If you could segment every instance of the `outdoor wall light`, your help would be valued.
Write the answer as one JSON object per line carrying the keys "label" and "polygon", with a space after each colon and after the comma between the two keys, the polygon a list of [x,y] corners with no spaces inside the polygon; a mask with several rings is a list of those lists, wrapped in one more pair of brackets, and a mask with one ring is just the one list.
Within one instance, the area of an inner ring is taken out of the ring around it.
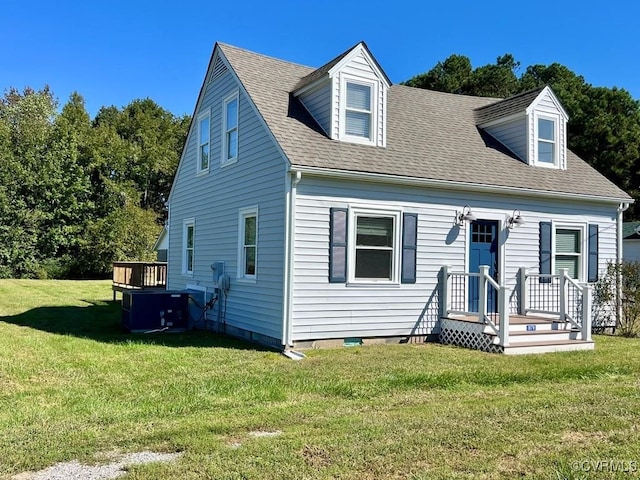
{"label": "outdoor wall light", "polygon": [[469,205],[465,205],[461,212],[456,211],[455,218],[455,224],[459,226],[463,226],[464,222],[471,222],[476,220],[476,216],[472,213]]}
{"label": "outdoor wall light", "polygon": [[508,230],[509,229],[513,229],[513,228],[524,224],[525,222],[521,215],[521,212],[517,209],[515,209],[512,215],[508,217],[506,222]]}

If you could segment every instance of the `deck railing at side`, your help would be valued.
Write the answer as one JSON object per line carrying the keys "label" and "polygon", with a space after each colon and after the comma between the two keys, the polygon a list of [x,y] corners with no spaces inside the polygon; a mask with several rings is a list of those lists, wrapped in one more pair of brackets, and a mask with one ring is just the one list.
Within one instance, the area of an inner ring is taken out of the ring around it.
{"label": "deck railing at side", "polygon": [[592,324],[591,309],[592,297],[591,286],[587,283],[579,283],[570,277],[568,269],[560,269],[558,274],[530,274],[524,266],[519,269],[519,313],[523,315],[530,313],[540,313],[558,315],[561,322],[567,322],[581,331],[581,339],[585,341],[591,341],[591,328]]}
{"label": "deck railing at side", "polygon": [[[498,336],[500,345],[504,347],[509,346],[509,315],[507,287],[499,284],[489,275],[490,268],[485,265],[481,265],[478,273],[454,272],[451,266],[442,267],[441,276],[442,316],[446,317],[451,314],[457,314],[473,316],[477,316],[479,322],[488,325]],[[477,308],[471,308],[469,286],[470,279],[474,279],[473,295],[477,295]],[[495,312],[489,312],[489,296],[493,297],[496,304]]]}
{"label": "deck railing at side", "polygon": [[112,287],[114,294],[114,301],[116,291],[121,291],[129,289],[166,288],[167,270],[167,262],[113,262],[113,268]]}

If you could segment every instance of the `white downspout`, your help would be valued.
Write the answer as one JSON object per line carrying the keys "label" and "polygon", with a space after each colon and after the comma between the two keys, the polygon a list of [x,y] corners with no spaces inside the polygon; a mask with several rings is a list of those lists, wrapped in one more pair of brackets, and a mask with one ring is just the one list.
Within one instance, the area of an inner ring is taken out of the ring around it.
{"label": "white downspout", "polygon": [[302,177],[301,171],[290,171],[291,175],[288,179],[287,183],[286,198],[286,225],[285,248],[285,273],[284,296],[284,312],[282,338],[282,343],[285,349],[292,347],[292,323],[294,262],[295,247],[294,243],[295,239],[295,223],[297,186]]}
{"label": "white downspout", "polygon": [[[623,252],[623,214],[629,207],[629,203],[624,202],[619,204],[617,211],[617,245],[616,264],[619,268],[623,260],[622,256]],[[619,325],[622,314],[622,306],[621,302],[622,296],[622,281],[620,268],[618,269],[616,281],[616,325]]]}

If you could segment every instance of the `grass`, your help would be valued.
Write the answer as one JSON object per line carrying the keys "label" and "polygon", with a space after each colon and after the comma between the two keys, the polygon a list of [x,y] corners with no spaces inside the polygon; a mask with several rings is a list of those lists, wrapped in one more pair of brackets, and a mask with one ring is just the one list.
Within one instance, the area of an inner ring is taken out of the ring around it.
{"label": "grass", "polygon": [[[0,478],[74,459],[92,463],[100,452],[181,451],[183,455],[177,462],[131,467],[129,479],[228,479],[333,478],[350,479],[515,478],[629,478],[639,475],[596,464],[600,461],[616,461],[627,470],[640,460],[640,340],[596,335],[596,351],[509,357],[435,345],[376,346],[307,351],[307,358],[298,363],[260,347],[205,332],[180,334],[126,335],[119,328],[120,305],[112,303],[109,281],[36,281],[0,280]],[[255,431],[282,432],[276,436],[253,436]],[[574,462],[591,462],[583,469],[576,468]]]}

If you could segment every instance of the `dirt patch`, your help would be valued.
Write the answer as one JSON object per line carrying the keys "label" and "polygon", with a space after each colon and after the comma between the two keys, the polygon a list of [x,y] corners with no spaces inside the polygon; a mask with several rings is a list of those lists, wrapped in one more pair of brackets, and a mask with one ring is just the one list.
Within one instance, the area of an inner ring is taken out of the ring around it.
{"label": "dirt patch", "polygon": [[607,435],[602,432],[589,432],[571,431],[567,431],[562,434],[561,438],[561,442],[573,445],[588,445],[595,442],[604,442],[608,441]]}
{"label": "dirt patch", "polygon": [[158,462],[167,462],[176,460],[182,453],[157,453],[148,451],[140,452],[123,455],[114,453],[105,453],[96,455],[95,457],[110,461],[106,464],[92,465],[82,464],[75,460],[69,462],[59,463],[38,472],[24,472],[14,476],[12,480],[105,480],[118,478],[126,474],[129,467],[136,465]]}
{"label": "dirt patch", "polygon": [[331,458],[329,452],[322,448],[315,446],[305,445],[302,450],[301,454],[308,465],[317,468],[328,467],[331,463]]}

